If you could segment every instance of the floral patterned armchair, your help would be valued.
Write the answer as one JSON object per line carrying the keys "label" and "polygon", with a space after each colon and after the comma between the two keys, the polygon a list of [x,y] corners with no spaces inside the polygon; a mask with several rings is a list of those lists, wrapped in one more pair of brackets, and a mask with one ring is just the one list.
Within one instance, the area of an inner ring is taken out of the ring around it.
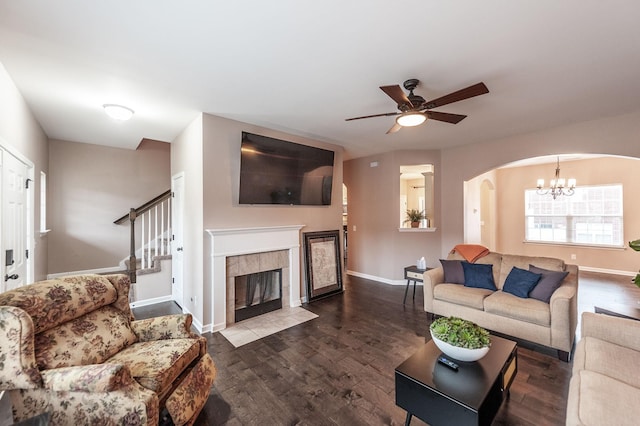
{"label": "floral patterned armchair", "polygon": [[52,425],[88,424],[157,425],[160,417],[168,414],[175,425],[192,424],[205,403],[216,375],[215,365],[207,352],[207,340],[191,332],[191,315],[174,315],[135,321],[129,306],[128,297],[130,281],[126,275],[82,275],[39,282],[0,294],[0,390],[9,391],[14,421],[21,421],[47,411]]}

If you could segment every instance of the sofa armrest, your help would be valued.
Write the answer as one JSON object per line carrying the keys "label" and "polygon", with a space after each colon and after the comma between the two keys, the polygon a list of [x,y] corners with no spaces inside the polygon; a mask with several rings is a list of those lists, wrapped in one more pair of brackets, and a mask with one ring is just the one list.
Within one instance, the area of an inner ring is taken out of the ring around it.
{"label": "sofa armrest", "polygon": [[578,317],[577,299],[578,295],[578,279],[579,271],[577,265],[566,265],[566,269],[569,273],[563,281],[561,286],[552,294],[550,301],[551,337],[551,346],[566,352],[570,353],[575,339]]}
{"label": "sofa armrest", "polygon": [[191,331],[192,318],[191,314],[176,314],[140,320],[132,321],[131,325],[134,332],[140,341],[150,341],[179,338],[197,338],[199,336]]}
{"label": "sofa armrest", "polygon": [[444,272],[441,266],[427,271],[423,275],[423,282],[424,304],[424,309],[426,312],[433,313],[433,293],[435,286],[444,282]]}
{"label": "sofa armrest", "polygon": [[638,351],[640,351],[640,321],[632,319],[611,316],[604,314],[597,314],[590,312],[583,312],[581,325],[582,337],[591,337]]}
{"label": "sofa armrest", "polygon": [[42,387],[42,379],[35,358],[34,333],[33,321],[27,312],[20,308],[12,306],[0,306],[0,365],[0,390],[25,389],[33,389]]}
{"label": "sofa armrest", "polygon": [[111,392],[126,387],[131,384],[132,379],[128,368],[121,364],[112,364],[106,363],[81,366],[75,366],[45,370],[41,372],[43,381],[44,387],[53,391],[76,391],[99,392]]}

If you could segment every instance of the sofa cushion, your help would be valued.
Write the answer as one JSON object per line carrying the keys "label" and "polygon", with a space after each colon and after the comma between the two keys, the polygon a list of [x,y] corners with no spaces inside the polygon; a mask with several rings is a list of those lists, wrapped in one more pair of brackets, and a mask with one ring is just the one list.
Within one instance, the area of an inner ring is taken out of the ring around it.
{"label": "sofa cushion", "polygon": [[553,271],[565,271],[565,265],[563,260],[554,258],[502,254],[502,262],[500,268],[500,277],[496,284],[499,289],[502,289],[509,273],[514,266],[523,269],[528,269],[530,263],[538,267]]}
{"label": "sofa cushion", "polygon": [[473,308],[483,310],[484,304],[483,302],[485,298],[493,293],[493,291],[485,289],[467,287],[455,284],[440,284],[434,287],[434,298],[438,300],[444,301]]}
{"label": "sofa cushion", "polygon": [[528,270],[534,273],[541,274],[541,279],[529,295],[529,297],[548,303],[549,303],[552,295],[560,286],[565,277],[570,273],[567,271],[553,271],[537,267],[530,264]]}
{"label": "sofa cushion", "polygon": [[466,287],[481,288],[489,290],[496,290],[493,274],[493,264],[474,264],[466,262],[462,262],[462,265],[464,273],[464,284]]}
{"label": "sofa cushion", "polygon": [[36,361],[40,369],[46,369],[103,363],[108,358],[137,341],[137,337],[130,327],[128,316],[121,311],[111,306],[105,306],[35,336]]}
{"label": "sofa cushion", "polygon": [[586,336],[576,346],[573,370],[574,374],[579,370],[584,369],[600,373],[640,389],[640,375],[638,371],[638,359],[639,355],[638,351],[611,343],[590,336]]}
{"label": "sofa cushion", "polygon": [[626,384],[602,374],[587,370],[581,370],[572,377],[570,387],[567,410],[567,424],[592,425],[605,425],[628,426],[637,425],[640,414],[640,405],[636,402],[640,401],[640,389]]}
{"label": "sofa cushion", "polygon": [[549,304],[533,299],[523,299],[502,291],[497,291],[484,299],[484,310],[489,313],[547,327],[550,327],[550,309]]}
{"label": "sofa cushion", "polygon": [[538,283],[542,275],[539,273],[534,273],[517,267],[513,267],[507,278],[503,287],[503,291],[522,298],[528,298],[531,291]]}
{"label": "sofa cushion", "polygon": [[6,305],[19,307],[27,312],[32,318],[36,335],[37,334],[79,317],[100,307],[113,303],[117,297],[116,289],[107,279],[98,275],[78,275],[39,282],[35,285],[25,286],[0,294],[0,305]]}
{"label": "sofa cushion", "polygon": [[121,351],[105,362],[112,363],[119,363],[128,367],[134,379],[143,386],[158,393],[161,399],[169,387],[184,369],[199,356],[200,343],[198,339],[186,339],[171,339],[136,343]]}
{"label": "sofa cushion", "polygon": [[464,284],[464,272],[461,260],[449,260],[439,259],[442,265],[444,276],[444,282],[451,284]]}

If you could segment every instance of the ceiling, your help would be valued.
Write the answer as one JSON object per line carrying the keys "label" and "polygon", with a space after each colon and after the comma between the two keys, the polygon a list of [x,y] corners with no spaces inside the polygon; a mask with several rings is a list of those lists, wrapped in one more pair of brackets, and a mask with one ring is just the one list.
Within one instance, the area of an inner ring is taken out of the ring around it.
{"label": "ceiling", "polygon": [[[81,0],[0,0],[0,60],[50,138],[136,149],[142,138],[171,141],[202,112],[345,146],[346,159],[399,149],[436,149],[496,139],[546,128],[640,110],[640,34],[637,23],[640,1],[562,0],[523,1],[431,0],[328,0],[316,2],[239,0],[229,1],[114,0],[98,2]],[[395,103],[377,87],[400,84],[410,77],[422,81],[415,94],[432,99],[482,81],[488,86],[490,93],[436,109],[469,116],[457,125],[428,120],[425,124],[387,135],[393,116],[346,122],[344,118],[395,111]],[[136,111],[129,122],[114,122],[101,110],[104,103],[124,104]]]}

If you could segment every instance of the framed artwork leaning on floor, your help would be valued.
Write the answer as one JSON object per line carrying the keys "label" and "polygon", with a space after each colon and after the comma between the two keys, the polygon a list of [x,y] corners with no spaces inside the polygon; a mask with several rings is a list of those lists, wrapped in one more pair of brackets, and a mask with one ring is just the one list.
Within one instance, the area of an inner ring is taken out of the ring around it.
{"label": "framed artwork leaning on floor", "polygon": [[306,269],[307,297],[309,302],[316,299],[343,292],[343,288],[340,257],[339,230],[332,230],[330,231],[310,232],[304,233],[304,245]]}

